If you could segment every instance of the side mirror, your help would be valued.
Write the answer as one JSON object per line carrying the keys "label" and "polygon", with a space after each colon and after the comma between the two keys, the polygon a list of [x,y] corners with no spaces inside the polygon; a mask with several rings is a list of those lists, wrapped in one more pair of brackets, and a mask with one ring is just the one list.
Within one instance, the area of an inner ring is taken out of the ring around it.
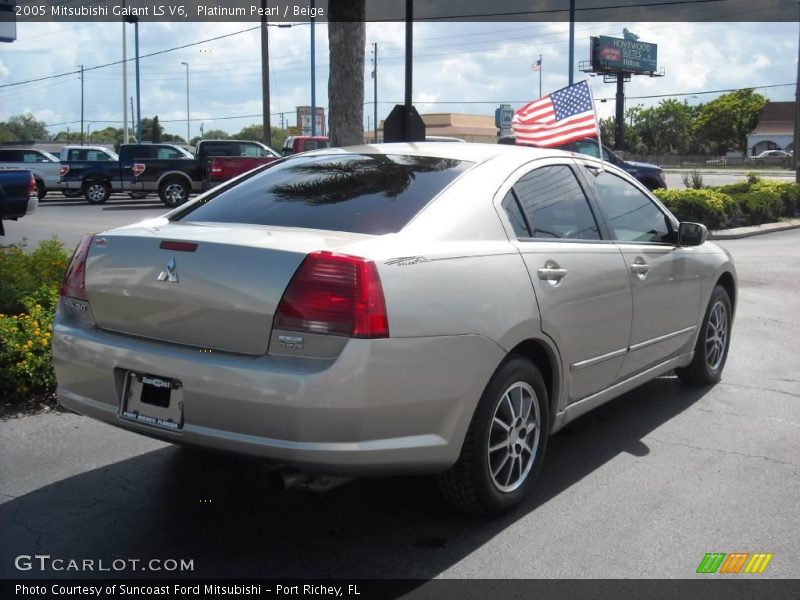
{"label": "side mirror", "polygon": [[679,226],[678,235],[678,244],[681,246],[699,246],[706,242],[708,235],[708,231],[705,225],[697,223],[685,222],[681,222]]}

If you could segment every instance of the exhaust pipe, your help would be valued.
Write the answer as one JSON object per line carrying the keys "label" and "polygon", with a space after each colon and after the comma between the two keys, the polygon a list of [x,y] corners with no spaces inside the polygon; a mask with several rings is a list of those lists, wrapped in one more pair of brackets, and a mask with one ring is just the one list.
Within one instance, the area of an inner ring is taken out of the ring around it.
{"label": "exhaust pipe", "polygon": [[279,489],[284,490],[295,488],[318,493],[330,491],[354,479],[350,477],[340,477],[321,475],[316,475],[289,468],[286,468],[275,471],[271,476],[273,481]]}

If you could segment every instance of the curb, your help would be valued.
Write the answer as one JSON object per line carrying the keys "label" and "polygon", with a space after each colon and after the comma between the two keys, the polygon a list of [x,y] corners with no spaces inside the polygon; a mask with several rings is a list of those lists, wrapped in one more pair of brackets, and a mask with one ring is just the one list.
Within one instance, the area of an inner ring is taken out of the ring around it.
{"label": "curb", "polygon": [[800,229],[800,219],[794,219],[792,222],[772,223],[756,226],[737,228],[725,230],[711,231],[709,237],[710,240],[724,240],[739,239],[771,233],[796,229]]}

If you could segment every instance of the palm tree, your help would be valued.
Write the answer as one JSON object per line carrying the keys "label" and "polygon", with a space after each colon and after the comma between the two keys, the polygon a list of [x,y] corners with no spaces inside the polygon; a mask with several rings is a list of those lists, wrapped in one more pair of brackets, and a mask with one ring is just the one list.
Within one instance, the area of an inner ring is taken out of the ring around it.
{"label": "palm tree", "polygon": [[332,146],[343,146],[363,143],[364,68],[365,58],[365,0],[329,0],[328,28],[330,59],[329,64],[328,94],[330,142]]}

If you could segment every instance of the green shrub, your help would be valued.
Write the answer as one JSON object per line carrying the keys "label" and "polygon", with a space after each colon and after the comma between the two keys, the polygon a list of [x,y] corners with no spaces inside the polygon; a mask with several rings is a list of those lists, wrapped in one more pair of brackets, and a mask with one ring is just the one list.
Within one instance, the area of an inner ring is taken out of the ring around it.
{"label": "green shrub", "polygon": [[741,209],[748,225],[759,225],[765,223],[778,221],[782,214],[783,204],[780,195],[768,189],[763,189],[759,190],[753,190],[745,194],[734,196],[734,199]]}
{"label": "green shrub", "polygon": [[50,346],[55,308],[57,302],[59,286],[69,258],[61,245],[57,240],[42,241],[31,253],[25,252],[25,243],[0,249],[0,398],[13,402],[23,402],[33,396],[51,395],[55,388]]}
{"label": "green shrub", "polygon": [[768,191],[778,195],[781,200],[781,216],[786,217],[796,217],[800,211],[800,186],[795,183],[785,182],[773,180],[763,180],[750,187],[754,191]]}
{"label": "green shrub", "polygon": [[682,181],[685,188],[690,189],[704,189],[703,175],[699,170],[695,169],[688,173],[682,175]]}
{"label": "green shrub", "polygon": [[26,300],[25,312],[15,315],[0,314],[0,396],[7,401],[22,402],[35,395],[51,394],[55,388],[55,379],[53,370],[50,344],[52,333],[54,312],[53,307],[57,298],[57,290],[50,288],[49,309],[42,304]]}
{"label": "green shrub", "polygon": [[32,252],[26,252],[26,243],[12,245],[0,249],[0,312],[5,313],[21,312],[25,310],[23,300],[36,294],[42,286],[58,286],[66,268],[69,258],[61,243],[54,239],[41,242]]}
{"label": "green shrub", "polygon": [[662,201],[679,220],[684,221],[704,223],[709,229],[719,229],[727,224],[729,217],[735,206],[730,196],[711,189],[656,189],[653,193]]}
{"label": "green shrub", "polygon": [[746,181],[742,181],[736,183],[713,187],[714,190],[727,194],[731,196],[740,194],[744,194],[749,192],[752,184]]}

